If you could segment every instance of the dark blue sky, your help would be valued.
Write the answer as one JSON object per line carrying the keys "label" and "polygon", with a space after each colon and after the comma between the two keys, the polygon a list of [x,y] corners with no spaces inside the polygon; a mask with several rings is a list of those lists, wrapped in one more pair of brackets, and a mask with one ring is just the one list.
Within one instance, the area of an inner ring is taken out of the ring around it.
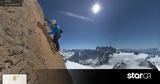
{"label": "dark blue sky", "polygon": [[[47,17],[55,18],[57,21],[59,25],[63,30],[64,32],[62,37],[60,41],[61,48],[94,48],[98,45],[109,45],[113,46],[117,48],[159,48],[160,46],[160,38],[159,40],[160,34],[160,0],[39,0],[40,5],[41,5],[45,15]],[[102,10],[96,15],[91,11],[92,5],[97,2],[98,2],[102,8]]]}

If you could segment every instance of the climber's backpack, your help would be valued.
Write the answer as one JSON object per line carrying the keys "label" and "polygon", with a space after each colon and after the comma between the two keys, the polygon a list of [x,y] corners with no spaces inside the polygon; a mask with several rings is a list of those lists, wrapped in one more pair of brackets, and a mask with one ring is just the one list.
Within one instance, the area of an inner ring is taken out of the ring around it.
{"label": "climber's backpack", "polygon": [[62,33],[63,33],[62,29],[59,29],[59,30],[55,35],[56,38],[60,38]]}

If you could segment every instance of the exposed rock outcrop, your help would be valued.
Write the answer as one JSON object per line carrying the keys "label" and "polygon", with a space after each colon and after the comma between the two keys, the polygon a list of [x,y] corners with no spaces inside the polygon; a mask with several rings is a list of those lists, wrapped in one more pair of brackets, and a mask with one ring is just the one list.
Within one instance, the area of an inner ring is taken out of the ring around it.
{"label": "exposed rock outcrop", "polygon": [[126,69],[127,64],[123,62],[119,62],[113,66],[113,69]]}
{"label": "exposed rock outcrop", "polygon": [[[46,37],[46,36],[41,29],[41,28],[38,27],[37,22],[44,24],[44,19],[43,12],[40,7],[37,1],[38,0],[23,0],[23,6],[21,7],[0,7],[0,72],[1,74],[8,73],[26,73],[28,76],[28,84],[41,84],[43,83],[39,83],[38,79],[40,79],[40,73],[38,73],[39,70],[50,69],[65,69],[65,67],[60,55],[59,52],[53,53]],[[47,74],[43,75],[47,77],[48,72]]]}

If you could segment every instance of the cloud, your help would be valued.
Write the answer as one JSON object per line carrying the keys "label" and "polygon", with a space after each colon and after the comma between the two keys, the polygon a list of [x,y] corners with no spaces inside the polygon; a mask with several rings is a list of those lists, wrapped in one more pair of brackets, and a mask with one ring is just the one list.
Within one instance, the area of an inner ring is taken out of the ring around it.
{"label": "cloud", "polygon": [[93,21],[93,19],[88,17],[82,16],[74,13],[61,11],[61,13],[66,15],[72,17],[83,20],[89,21]]}

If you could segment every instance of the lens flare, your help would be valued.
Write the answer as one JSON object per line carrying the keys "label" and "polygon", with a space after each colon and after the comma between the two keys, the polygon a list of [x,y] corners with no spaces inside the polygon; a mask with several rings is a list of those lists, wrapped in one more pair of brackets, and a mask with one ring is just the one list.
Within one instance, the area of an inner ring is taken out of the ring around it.
{"label": "lens flare", "polygon": [[100,9],[101,9],[99,4],[95,3],[97,4],[94,4],[92,8],[92,12],[96,14],[99,13]]}

